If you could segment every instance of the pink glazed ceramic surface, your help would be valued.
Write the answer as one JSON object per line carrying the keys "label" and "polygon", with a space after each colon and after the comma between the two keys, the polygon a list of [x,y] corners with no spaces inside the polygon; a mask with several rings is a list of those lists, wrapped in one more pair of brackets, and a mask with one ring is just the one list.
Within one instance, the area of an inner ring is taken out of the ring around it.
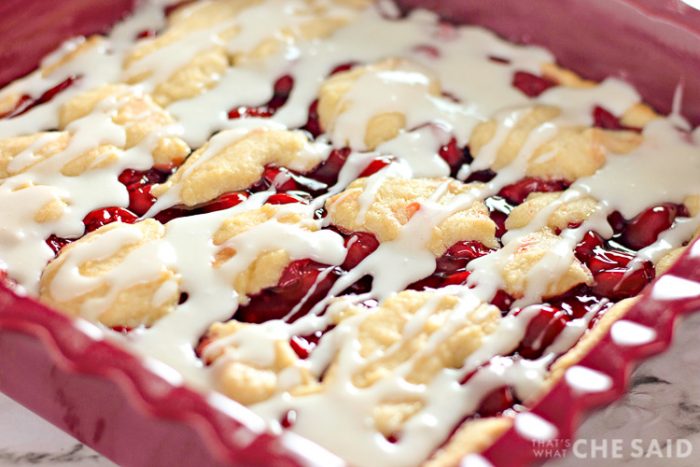
{"label": "pink glazed ceramic surface", "polygon": [[[166,370],[151,362],[145,362],[102,340],[94,327],[69,319],[0,285],[0,390],[119,464],[138,466],[175,465],[331,465],[343,462],[314,444],[290,433],[275,437],[265,433],[262,420],[242,406],[217,394],[202,394],[171,383]],[[401,2],[407,8],[419,6],[434,9],[449,20],[486,26],[512,40],[546,46],[568,67],[590,78],[619,75],[634,83],[647,100],[667,112],[677,83],[684,83],[683,113],[695,124],[700,123],[700,81],[696,77],[700,67],[700,13],[679,1],[629,0],[509,0],[469,1],[408,0]],[[673,323],[682,314],[700,310],[700,243],[695,243],[672,269],[649,286],[640,301],[624,318],[655,329],[655,339],[642,345],[619,345],[607,334],[580,364],[611,376],[614,385],[604,392],[586,393],[576,391],[563,380],[530,410],[556,426],[559,440],[573,437],[583,415],[593,408],[611,402],[624,393],[634,363],[668,347],[672,337]],[[133,7],[134,0],[103,2],[72,0],[50,3],[44,0],[5,0],[0,6],[0,85],[31,71],[41,57],[70,36],[104,31]],[[534,455],[532,440],[519,433],[516,426],[482,454],[496,466],[519,466],[544,461]]]}

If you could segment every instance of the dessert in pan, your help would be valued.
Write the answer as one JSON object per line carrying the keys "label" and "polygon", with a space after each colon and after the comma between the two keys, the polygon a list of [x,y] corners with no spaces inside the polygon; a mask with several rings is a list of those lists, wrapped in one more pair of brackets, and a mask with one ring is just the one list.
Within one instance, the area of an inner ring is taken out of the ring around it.
{"label": "dessert in pan", "polygon": [[[148,1],[106,35],[70,40],[45,59],[38,70],[0,90],[0,267],[5,282],[56,310],[98,324],[107,340],[173,367],[192,388],[221,392],[264,418],[271,432],[294,431],[355,465],[452,465],[487,448],[556,383],[631,307],[644,287],[671,266],[700,229],[700,137],[677,111],[661,117],[625,82],[612,78],[594,83],[558,66],[545,49],[511,44],[482,28],[447,24],[423,9],[402,16],[392,3],[357,0],[209,0],[173,5]],[[590,377],[591,370],[567,373],[569,381]]]}

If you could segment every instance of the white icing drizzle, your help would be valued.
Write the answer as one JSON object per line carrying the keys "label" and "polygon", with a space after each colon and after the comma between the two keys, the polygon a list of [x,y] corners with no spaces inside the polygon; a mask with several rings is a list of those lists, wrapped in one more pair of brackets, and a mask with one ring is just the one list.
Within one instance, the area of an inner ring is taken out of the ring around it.
{"label": "white icing drizzle", "polygon": [[[36,294],[40,273],[53,254],[43,241],[51,234],[72,238],[83,234],[82,218],[95,208],[128,205],[128,194],[116,177],[126,168],[145,170],[153,165],[151,151],[157,136],[179,134],[194,147],[210,144],[192,170],[253,129],[301,128],[323,80],[336,65],[353,62],[367,64],[393,56],[411,60],[435,73],[447,97],[427,94],[427,77],[419,71],[383,71],[364,74],[345,97],[348,111],[341,116],[330,133],[309,144],[299,158],[325,159],[334,145],[363,150],[366,124],[377,112],[400,112],[406,116],[407,129],[372,152],[352,152],[330,191],[309,204],[280,207],[280,212],[295,212],[310,220],[328,197],[341,191],[377,156],[387,154],[398,160],[368,178],[357,218],[362,220],[386,178],[447,176],[450,169],[437,153],[453,136],[464,147],[475,124],[493,117],[498,129],[477,160],[459,174],[490,168],[507,136],[534,102],[560,107],[561,115],[533,130],[513,162],[493,179],[442,205],[437,202],[446,185],[425,201],[393,241],[386,242],[335,283],[327,297],[294,323],[276,320],[248,327],[211,345],[206,352],[227,349],[214,368],[230,358],[268,367],[274,359],[274,342],[326,329],[347,306],[369,299],[383,300],[435,271],[436,258],[425,247],[436,224],[522,178],[531,154],[564,126],[592,124],[591,110],[599,104],[618,116],[640,99],[631,86],[612,78],[588,89],[553,88],[531,101],[510,85],[514,70],[536,72],[554,57],[540,48],[515,46],[480,28],[441,25],[434,14],[418,10],[400,21],[387,14],[387,5],[359,12],[324,1],[332,17],[350,21],[325,40],[282,40],[279,51],[263,60],[244,60],[227,69],[212,89],[167,107],[179,124],[160,130],[129,151],[117,150],[118,160],[106,168],[92,168],[83,177],[66,177],[59,170],[66,162],[101,144],[125,145],[125,130],[110,120],[119,100],[106,99],[89,115],[68,125],[72,140],[66,150],[41,162],[34,153],[56,136],[43,136],[7,165],[12,176],[0,181],[0,265],[30,293]],[[700,164],[697,130],[691,135],[677,131],[679,108],[671,119],[658,119],[645,127],[643,144],[627,155],[607,155],[607,163],[596,174],[577,181],[555,202],[546,207],[526,226],[503,236],[503,248],[471,262],[468,284],[437,289],[434,298],[412,316],[402,332],[406,340],[419,333],[444,295],[459,299],[442,328],[430,335],[425,346],[378,383],[362,390],[351,383],[357,368],[383,357],[381,352],[362,358],[358,346],[358,325],[379,309],[370,307],[326,333],[309,358],[298,363],[319,378],[333,361],[337,371],[319,394],[295,397],[285,390],[299,382],[298,367],[279,374],[280,390],[274,397],[251,408],[275,431],[287,410],[298,412],[292,430],[320,444],[355,465],[409,466],[429,456],[466,414],[474,413],[484,395],[507,384],[523,400],[542,390],[550,363],[581,338],[598,308],[569,323],[540,360],[508,359],[521,341],[546,289],[572,261],[574,247],[589,229],[610,238],[607,215],[616,209],[629,219],[648,207],[664,202],[682,203],[688,195],[699,194]],[[189,298],[148,329],[136,329],[124,337],[107,332],[109,338],[157,361],[156,371],[175,384],[187,383],[207,390],[212,384],[212,368],[204,367],[192,348],[212,323],[232,318],[242,298],[233,290],[233,279],[262,252],[284,247],[291,259],[311,259],[330,266],[341,264],[347,251],[340,236],[329,230],[310,231],[272,218],[227,241],[237,253],[220,267],[212,266],[218,249],[211,238],[228,217],[262,206],[271,192],[263,192],[230,209],[173,220],[165,226],[165,237],[135,250],[105,278],[112,288],[100,303],[85,303],[85,316],[91,317],[122,288],[147,280],[163,264],[177,272],[178,283],[167,281],[152,299],[156,307],[179,287]],[[210,29],[193,32],[122,70],[121,65],[140,30],[164,28],[163,1],[144,2],[139,11],[119,25],[103,41],[44,77],[39,70],[0,92],[36,96],[73,75],[82,78],[52,100],[16,118],[0,121],[0,138],[56,128],[59,106],[78,92],[145,73],[149,76],[133,92],[150,92],[199,53],[219,45],[238,57],[280,30],[300,28],[310,17],[300,0],[271,0],[254,5]],[[503,286],[501,272],[524,237],[541,229],[555,208],[588,194],[600,201],[598,210],[579,227],[561,231],[558,242],[530,272],[524,297],[516,302],[521,311],[505,315],[458,370],[442,370],[428,384],[411,384],[405,379],[415,361],[435,350]],[[138,228],[128,226],[81,245],[71,263],[58,274],[50,289],[54,297],[70,299],[91,288],[93,280],[77,273],[81,259],[105,257],[140,236]],[[388,442],[371,424],[372,411],[381,401],[419,399],[424,407],[404,424],[398,443]],[[236,106],[257,106],[271,99],[273,83],[286,73],[295,79],[289,101],[270,119],[228,120],[227,111]],[[689,239],[700,224],[698,217],[679,220],[654,243],[639,252],[637,261],[654,260]],[[516,430],[534,439],[552,439],[557,432],[548,422],[528,413],[515,415]],[[605,390],[607,382],[588,368],[572,367],[565,377],[583,390]],[[653,338],[633,323],[617,322],[613,327],[613,339],[631,345]],[[68,205],[59,221],[38,223],[33,214],[54,198]],[[372,289],[367,294],[335,297],[366,274],[373,277]],[[180,186],[174,185],[145,217],[178,203]],[[669,276],[653,290],[659,296],[677,295],[683,286]],[[43,61],[46,67],[83,43],[77,38]],[[213,394],[212,403],[239,414],[235,405]],[[331,269],[327,269],[307,293],[306,300]],[[239,28],[227,41],[220,33]],[[474,370],[467,384],[459,383]]]}

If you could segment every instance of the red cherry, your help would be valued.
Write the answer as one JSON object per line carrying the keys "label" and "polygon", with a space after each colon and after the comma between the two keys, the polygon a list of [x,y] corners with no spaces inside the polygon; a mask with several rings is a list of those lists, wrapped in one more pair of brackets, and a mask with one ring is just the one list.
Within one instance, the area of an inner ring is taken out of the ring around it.
{"label": "red cherry", "polygon": [[516,205],[521,204],[526,199],[528,195],[534,192],[553,192],[565,190],[569,185],[566,181],[560,180],[546,180],[527,177],[515,183],[502,188],[499,195],[506,199],[509,203]]}
{"label": "red cherry", "polygon": [[608,250],[601,248],[594,248],[594,255],[588,260],[587,264],[589,268],[594,274],[603,271],[619,268],[625,268],[634,257],[632,254],[617,250]]}
{"label": "red cherry", "polygon": [[595,285],[591,288],[593,292],[601,296],[609,298],[613,300],[620,300],[634,296],[640,293],[645,286],[654,278],[655,272],[651,262],[646,262],[637,269],[630,272],[629,268],[615,268],[602,271],[594,274]]}
{"label": "red cherry", "polygon": [[466,180],[467,183],[478,182],[486,183],[492,180],[496,176],[495,172],[489,169],[481,170],[480,171],[472,172]]}
{"label": "red cherry", "polygon": [[623,229],[620,241],[627,246],[635,250],[639,250],[654,243],[657,239],[660,233],[671,227],[678,213],[678,206],[669,203],[650,208],[641,213],[627,223]]}
{"label": "red cherry", "polygon": [[151,185],[145,185],[136,187],[129,191],[129,210],[130,210],[140,216],[144,216],[156,201],[156,198],[151,193]]}
{"label": "red cherry", "polygon": [[440,286],[443,287],[451,285],[460,285],[465,283],[470,275],[470,271],[462,271],[450,275],[445,278]]}
{"label": "red cherry", "polygon": [[442,146],[439,151],[439,156],[449,165],[452,176],[456,175],[460,168],[466,163],[470,163],[472,159],[467,147],[463,149],[458,147],[456,139],[452,138],[447,144]]}
{"label": "red cherry", "polygon": [[333,68],[329,75],[332,75],[350,70],[358,64],[357,62],[349,62],[341,64]]}
{"label": "red cherry", "polygon": [[222,194],[214,200],[205,204],[199,208],[200,210],[205,213],[213,212],[231,208],[239,204],[247,199],[247,194],[238,192]]}
{"label": "red cherry", "polygon": [[553,343],[555,339],[565,327],[567,320],[567,316],[565,312],[559,309],[546,305],[540,305],[540,309],[537,315],[529,322],[525,335],[516,352],[524,358],[533,359],[540,357],[546,348]]}
{"label": "red cherry", "polygon": [[273,205],[280,205],[297,203],[308,204],[308,202],[306,199],[286,193],[279,193],[271,195],[267,200],[266,203]]}
{"label": "red cherry", "polygon": [[388,156],[382,156],[374,159],[359,175],[359,177],[368,177],[378,172],[391,163],[395,158]]}
{"label": "red cherry", "polygon": [[611,227],[615,233],[620,233],[624,228],[626,224],[626,221],[622,215],[619,211],[615,211],[608,215],[607,220]]}
{"label": "red cherry", "polygon": [[307,131],[315,138],[316,138],[323,133],[323,131],[320,125],[320,119],[318,113],[318,100],[314,100],[310,106],[308,112],[308,116],[306,124],[304,125],[303,129]]}
{"label": "red cherry", "polygon": [[330,186],[337,182],[338,176],[347,159],[351,153],[351,149],[346,147],[347,148],[334,149],[326,160],[306,176]]}
{"label": "red cherry", "polygon": [[165,224],[172,220],[177,218],[186,217],[193,214],[197,212],[197,210],[188,209],[176,207],[172,207],[162,211],[155,215],[154,218],[161,223]]}
{"label": "red cherry", "polygon": [[[239,308],[234,315],[234,319],[244,322],[253,323],[260,323],[275,319],[281,319],[291,312],[294,307],[304,299],[304,305],[292,316],[288,320],[292,322],[304,315],[319,301],[324,298],[341,273],[340,268],[333,268],[326,274],[322,280],[318,280],[321,273],[329,267],[308,259],[291,262],[283,271],[282,276],[277,285],[266,289],[251,297],[249,303]],[[312,293],[308,296],[308,292],[313,289]]]}
{"label": "red cherry", "polygon": [[602,107],[596,106],[593,111],[594,126],[599,128],[611,130],[622,130],[626,128],[620,123],[618,118],[610,112]]}
{"label": "red cherry", "polygon": [[509,294],[502,290],[498,290],[495,295],[491,302],[495,306],[503,312],[509,311],[514,300]]}
{"label": "red cherry", "polygon": [[538,96],[548,89],[557,85],[557,83],[549,79],[526,72],[522,71],[518,71],[513,75],[512,85],[529,97],[533,98]]}
{"label": "red cherry", "polygon": [[127,334],[132,331],[133,328],[125,326],[115,326],[110,329],[123,334]]}
{"label": "red cherry", "polygon": [[364,232],[356,232],[349,235],[345,236],[345,245],[348,249],[346,257],[341,267],[347,271],[352,269],[378,248],[379,242],[373,234]]}
{"label": "red cherry", "polygon": [[493,251],[479,242],[475,241],[463,241],[457,243],[449,248],[437,261],[436,266],[436,272],[443,273],[452,273],[460,270],[464,270],[468,263],[475,259],[485,255]]}
{"label": "red cherry", "polygon": [[228,113],[228,118],[233,119],[254,117],[263,118],[268,118],[275,114],[279,108],[286,103],[293,88],[294,80],[290,75],[285,75],[276,80],[273,86],[273,96],[267,103],[259,106],[241,106],[231,109]]}
{"label": "red cherry", "polygon": [[109,207],[91,211],[83,220],[85,227],[85,233],[91,232],[105,225],[115,222],[120,222],[132,224],[138,220],[138,216],[126,209],[118,207]]}
{"label": "red cherry", "polygon": [[53,251],[55,255],[58,255],[61,249],[73,241],[71,240],[62,238],[52,234],[52,235],[45,240],[47,244]]}
{"label": "red cherry", "polygon": [[513,406],[516,402],[512,391],[510,387],[505,386],[493,390],[484,396],[476,412],[480,417],[491,417],[499,415]]}
{"label": "red cherry", "polygon": [[509,215],[505,213],[500,211],[491,211],[490,215],[491,220],[496,224],[496,237],[500,239],[507,231],[505,224],[508,216]]}
{"label": "red cherry", "polygon": [[568,316],[573,319],[582,317],[590,311],[594,309],[600,312],[606,308],[604,301],[608,300],[594,294],[589,286],[582,284],[570,290],[564,294],[558,297],[548,299],[549,304],[555,308],[565,311]]}
{"label": "red cherry", "polygon": [[307,341],[306,339],[300,336],[292,336],[289,342],[290,345],[299,358],[305,359],[309,356],[311,352],[315,347],[317,343]]}
{"label": "red cherry", "polygon": [[594,255],[596,248],[601,247],[604,243],[603,238],[596,233],[589,230],[584,236],[580,243],[575,247],[575,255],[578,260],[586,264]]}

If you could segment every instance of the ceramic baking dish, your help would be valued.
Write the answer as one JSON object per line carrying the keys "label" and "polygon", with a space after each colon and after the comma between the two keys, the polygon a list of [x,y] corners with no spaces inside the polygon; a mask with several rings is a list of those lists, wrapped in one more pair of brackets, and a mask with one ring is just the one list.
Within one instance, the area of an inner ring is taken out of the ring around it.
{"label": "ceramic baking dish", "polygon": [[[266,433],[262,421],[250,411],[221,395],[196,393],[182,386],[174,372],[158,362],[144,361],[103,340],[93,325],[71,320],[26,297],[20,297],[0,284],[0,390],[119,464],[139,466],[174,465],[342,465],[342,460],[290,432],[277,437]],[[454,21],[483,25],[515,41],[547,46],[565,66],[593,79],[613,75],[629,79],[657,109],[668,112],[677,83],[684,83],[683,113],[696,125],[700,122],[700,13],[677,0],[453,0],[404,0],[403,7],[427,7]],[[634,362],[664,350],[670,343],[674,321],[680,314],[700,310],[700,243],[696,242],[670,271],[647,288],[642,299],[624,318],[653,329],[656,333],[639,342],[622,342],[607,334],[579,364],[610,375],[614,384],[606,390],[588,392],[568,386],[565,378],[530,411],[551,422],[558,430],[557,439],[571,438],[584,412],[622,396]],[[34,69],[40,58],[69,36],[103,31],[134,7],[135,0],[89,1],[3,0],[0,11],[0,86]],[[523,465],[536,461],[532,441],[519,432],[516,425],[483,454],[495,465]]]}

